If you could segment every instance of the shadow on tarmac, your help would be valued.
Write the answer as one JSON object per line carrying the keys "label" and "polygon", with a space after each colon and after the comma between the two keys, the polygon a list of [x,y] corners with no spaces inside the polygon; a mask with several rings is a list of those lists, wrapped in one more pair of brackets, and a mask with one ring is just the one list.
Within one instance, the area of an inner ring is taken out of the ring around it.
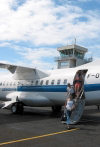
{"label": "shadow on tarmac", "polygon": [[40,120],[38,121],[54,118],[59,118],[60,120],[61,114],[62,113],[52,113],[52,110],[51,109],[35,108],[24,108],[24,110],[23,114],[11,114],[13,113],[9,110],[4,109],[0,109],[0,125],[5,124],[9,124],[22,122],[26,122],[35,121]]}
{"label": "shadow on tarmac", "polygon": [[[54,118],[54,119],[56,118],[60,120],[61,120],[61,118],[62,112],[58,113],[52,113],[52,110],[49,108],[33,108],[27,107],[29,108],[24,108],[24,113],[22,115],[18,114],[14,115],[16,114],[12,114],[10,110],[0,109],[0,125],[3,124],[9,124],[22,122],[26,122],[35,121],[40,120],[38,121]],[[81,125],[85,125],[89,126],[87,125],[95,126],[100,125],[100,115],[97,114],[100,114],[100,110],[95,109],[91,109],[87,110],[89,109],[85,110],[83,115],[81,119],[76,126],[79,125],[79,126]],[[97,113],[96,114],[96,115],[93,114]]]}

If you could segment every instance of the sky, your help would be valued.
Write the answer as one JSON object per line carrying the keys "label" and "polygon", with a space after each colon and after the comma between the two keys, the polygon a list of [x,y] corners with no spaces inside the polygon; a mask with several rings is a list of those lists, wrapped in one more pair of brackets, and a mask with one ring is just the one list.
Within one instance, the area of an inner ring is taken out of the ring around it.
{"label": "sky", "polygon": [[100,58],[100,0],[0,0],[0,62],[20,65],[30,67],[46,70],[56,68],[56,63],[53,59],[59,55],[57,48],[63,46],[73,44],[76,37],[76,44],[88,48],[88,52],[87,57],[91,56],[95,59]]}

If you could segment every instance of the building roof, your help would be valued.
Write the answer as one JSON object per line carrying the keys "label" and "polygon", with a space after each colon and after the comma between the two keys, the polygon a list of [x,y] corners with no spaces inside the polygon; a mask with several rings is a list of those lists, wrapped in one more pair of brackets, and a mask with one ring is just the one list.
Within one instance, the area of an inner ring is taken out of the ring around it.
{"label": "building roof", "polygon": [[73,45],[69,45],[57,48],[58,51],[66,50],[70,49],[74,49],[79,50],[83,52],[87,52],[88,50],[88,49],[78,45],[74,44]]}

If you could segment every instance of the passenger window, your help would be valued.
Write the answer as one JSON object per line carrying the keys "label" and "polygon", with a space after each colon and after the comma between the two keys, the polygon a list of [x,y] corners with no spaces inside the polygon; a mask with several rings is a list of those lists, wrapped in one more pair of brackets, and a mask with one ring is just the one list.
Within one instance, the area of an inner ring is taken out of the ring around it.
{"label": "passenger window", "polygon": [[3,82],[3,86],[5,86],[5,82]]}
{"label": "passenger window", "polygon": [[60,79],[57,81],[57,85],[60,85],[61,80]]}
{"label": "passenger window", "polygon": [[52,80],[51,83],[51,85],[54,85],[54,81],[56,80]]}
{"label": "passenger window", "polygon": [[46,85],[50,84],[49,83],[49,80],[46,80]]}
{"label": "passenger window", "polygon": [[20,82],[18,82],[18,85],[20,85]]}
{"label": "passenger window", "polygon": [[43,85],[43,80],[41,80],[40,85]]}
{"label": "passenger window", "polygon": [[11,81],[10,86],[12,86],[12,82]]}
{"label": "passenger window", "polygon": [[31,81],[31,84],[35,83],[33,82],[35,81]]}
{"label": "passenger window", "polygon": [[2,84],[3,83],[0,83],[0,87]]}
{"label": "passenger window", "polygon": [[65,86],[67,83],[67,79],[64,79],[64,82],[63,82]]}
{"label": "passenger window", "polygon": [[14,86],[17,84],[13,83],[13,87]]}
{"label": "passenger window", "polygon": [[38,85],[38,79],[35,84],[36,85]]}

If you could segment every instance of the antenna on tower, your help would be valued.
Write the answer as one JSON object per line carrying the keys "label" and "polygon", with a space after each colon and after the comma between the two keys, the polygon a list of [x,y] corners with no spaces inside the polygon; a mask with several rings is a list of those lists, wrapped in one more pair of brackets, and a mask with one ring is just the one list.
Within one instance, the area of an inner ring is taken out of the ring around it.
{"label": "antenna on tower", "polygon": [[74,39],[74,43],[76,46],[76,36]]}

